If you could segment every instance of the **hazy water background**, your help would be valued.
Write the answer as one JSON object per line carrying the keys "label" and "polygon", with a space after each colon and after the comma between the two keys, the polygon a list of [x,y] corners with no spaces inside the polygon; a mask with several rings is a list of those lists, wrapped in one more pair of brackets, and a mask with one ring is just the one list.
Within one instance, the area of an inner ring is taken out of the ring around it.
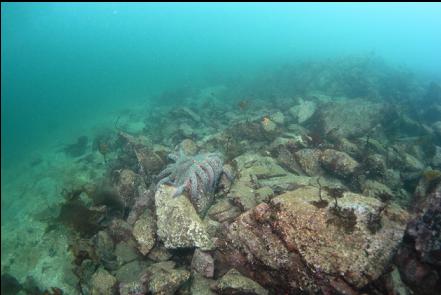
{"label": "hazy water background", "polygon": [[339,3],[321,4],[306,3],[276,4],[178,4],[174,3],[154,4],[36,4],[2,3],[1,20],[1,52],[2,142],[1,155],[3,172],[13,167],[29,153],[62,138],[73,138],[98,117],[108,116],[112,110],[154,98],[157,93],[180,86],[208,85],[227,79],[238,77],[250,77],[260,69],[292,61],[373,52],[390,62],[405,65],[414,71],[437,79],[441,78],[441,7],[440,3],[426,4],[415,3],[397,4],[384,4],[376,3],[354,4]]}
{"label": "hazy water background", "polygon": [[[23,283],[30,276],[43,287],[59,286],[68,294],[76,294],[78,279],[73,272],[74,251],[67,251],[72,237],[66,226],[52,231],[54,225],[60,224],[59,211],[71,192],[86,185],[97,185],[115,171],[112,165],[121,159],[128,170],[130,158],[125,160],[126,150],[116,144],[106,160],[107,148],[118,138],[114,123],[122,117],[122,130],[147,137],[154,143],[172,147],[180,136],[175,138],[183,124],[172,105],[183,105],[195,111],[204,120],[188,128],[201,128],[196,137],[210,135],[238,119],[248,120],[249,111],[259,120],[274,110],[284,112],[293,119],[285,106],[297,103],[298,97],[290,97],[312,91],[325,92],[325,99],[339,100],[365,96],[369,100],[383,99],[396,105],[395,118],[387,117],[391,123],[379,128],[391,138],[377,137],[386,146],[401,143],[397,140],[401,135],[412,140],[407,146],[416,147],[428,143],[427,150],[441,144],[429,141],[434,137],[411,138],[428,134],[420,122],[431,124],[441,118],[418,119],[420,114],[430,115],[431,104],[425,96],[432,80],[436,90],[441,81],[441,4],[408,3],[402,4],[292,3],[188,4],[166,3],[154,4],[1,3],[1,193],[2,273],[10,274]],[[83,151],[78,153],[65,152],[80,136],[88,141]],[[318,61],[330,58],[328,63],[306,63],[305,67],[283,65],[305,61]],[[104,151],[96,148],[104,142]],[[400,132],[403,122],[409,125]]]}

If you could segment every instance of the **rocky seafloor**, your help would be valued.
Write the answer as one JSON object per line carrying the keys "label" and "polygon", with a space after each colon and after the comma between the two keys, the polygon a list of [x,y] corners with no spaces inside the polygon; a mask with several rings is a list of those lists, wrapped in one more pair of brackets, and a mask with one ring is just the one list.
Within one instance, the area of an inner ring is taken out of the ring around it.
{"label": "rocky seafloor", "polygon": [[[77,161],[94,176],[78,179],[59,189],[60,201],[50,208],[43,208],[32,218],[45,224],[44,234],[36,244],[54,256],[65,257],[63,267],[70,267],[71,274],[65,286],[46,286],[30,275],[23,279],[14,273],[17,253],[2,261],[2,294],[377,294],[439,294],[441,281],[441,86],[435,82],[420,79],[407,71],[388,66],[374,58],[365,57],[303,63],[263,74],[245,83],[233,83],[200,89],[182,89],[164,93],[155,107],[123,114],[117,119],[113,128],[95,135],[91,140],[85,135],[62,150]],[[61,239],[68,247],[55,254],[54,245]]]}

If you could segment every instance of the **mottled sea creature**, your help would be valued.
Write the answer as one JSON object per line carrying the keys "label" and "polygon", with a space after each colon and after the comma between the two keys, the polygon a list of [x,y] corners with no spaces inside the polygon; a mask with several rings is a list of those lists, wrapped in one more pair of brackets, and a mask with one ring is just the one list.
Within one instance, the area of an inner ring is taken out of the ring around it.
{"label": "mottled sea creature", "polygon": [[160,179],[157,185],[158,186],[165,183],[169,183],[176,187],[176,192],[174,193],[174,197],[181,195],[185,191],[189,192],[192,200],[196,200],[205,194],[214,192],[217,186],[221,174],[224,173],[230,178],[232,177],[223,168],[223,161],[219,153],[205,153],[192,156],[187,156],[181,149],[178,154],[169,154],[168,157],[175,162],[168,165],[163,171],[158,174],[157,178]]}

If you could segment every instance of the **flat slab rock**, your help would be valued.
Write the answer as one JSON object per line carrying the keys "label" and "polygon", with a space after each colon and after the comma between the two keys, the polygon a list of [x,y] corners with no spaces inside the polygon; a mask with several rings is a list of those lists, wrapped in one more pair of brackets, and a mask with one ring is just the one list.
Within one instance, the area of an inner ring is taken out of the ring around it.
{"label": "flat slab rock", "polygon": [[157,234],[160,240],[163,241],[165,247],[169,249],[186,248],[196,247],[205,250],[212,250],[213,244],[207,230],[207,228],[197,213],[189,199],[184,195],[172,197],[176,189],[173,186],[161,185],[158,189],[155,195],[155,200],[157,220]]}
{"label": "flat slab rock", "polygon": [[371,102],[364,99],[348,99],[350,100],[339,101],[326,104],[321,106],[318,112],[319,114],[318,122],[320,122],[321,133],[326,134],[332,131],[335,131],[343,137],[353,137],[362,136],[382,121],[385,111],[385,104]]}
{"label": "flat slab rock", "polygon": [[[373,233],[369,228],[370,218],[383,204],[376,199],[347,192],[338,201],[339,208],[353,217],[349,223],[339,222],[333,210],[334,202],[322,191],[322,196],[329,204],[325,207],[316,205],[318,200],[318,188],[306,186],[296,190],[287,192],[271,200],[270,204],[263,203],[239,216],[227,229],[227,237],[234,257],[239,249],[249,264],[258,269],[251,270],[247,274],[264,286],[275,287],[292,291],[307,290],[316,292],[325,288],[338,289],[342,280],[348,288],[359,289],[378,277],[384,272],[403,236],[408,216],[407,212],[395,205],[390,205],[381,216],[381,227]],[[345,226],[351,226],[349,231]],[[331,284],[337,280],[338,284]]]}

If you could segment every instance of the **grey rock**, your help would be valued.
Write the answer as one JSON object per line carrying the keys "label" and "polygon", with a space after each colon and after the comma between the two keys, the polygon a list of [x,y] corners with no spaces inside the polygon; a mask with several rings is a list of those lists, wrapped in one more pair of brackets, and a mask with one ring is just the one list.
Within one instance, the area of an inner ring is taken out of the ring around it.
{"label": "grey rock", "polygon": [[441,147],[437,146],[436,147],[435,153],[432,159],[431,163],[435,169],[436,168],[441,169]]}
{"label": "grey rock", "polygon": [[233,268],[226,273],[223,277],[218,280],[216,286],[216,290],[222,294],[244,294],[263,295],[267,295],[268,291],[258,284],[249,278],[243,276],[240,272]]}
{"label": "grey rock", "polygon": [[166,261],[170,259],[172,257],[172,253],[167,249],[166,249],[162,243],[157,243],[157,244],[149,253],[147,257],[152,260],[156,262]]}
{"label": "grey rock", "polygon": [[99,231],[93,238],[95,246],[95,251],[97,255],[100,259],[104,266],[109,269],[115,269],[117,266],[116,257],[114,254],[114,243],[112,239],[109,234],[105,231]]}
{"label": "grey rock", "polygon": [[381,199],[381,196],[385,194],[390,195],[388,196],[393,196],[394,194],[391,189],[384,184],[374,180],[366,180],[362,185],[362,191],[363,195],[367,196]]}
{"label": "grey rock", "polygon": [[160,185],[155,195],[155,199],[157,220],[157,232],[159,239],[164,242],[165,247],[169,249],[198,247],[202,249],[210,250],[213,246],[210,236],[208,234],[206,226],[200,218],[192,204],[184,194],[174,198],[176,188],[165,185]]}
{"label": "grey rock", "polygon": [[[318,199],[318,188],[306,186],[272,198],[270,204],[262,203],[238,217],[226,230],[227,237],[225,253],[230,253],[230,265],[241,268],[241,273],[251,277],[266,286],[291,286],[292,294],[301,291],[318,291],[323,281],[310,274],[310,266],[322,270],[326,278],[333,281],[341,276],[352,286],[360,288],[382,275],[387,267],[402,239],[409,216],[407,212],[392,203],[381,217],[382,226],[375,234],[369,230],[370,216],[376,213],[383,203],[376,199],[347,192],[338,200],[339,206],[354,217],[352,223],[337,223],[331,209],[334,206],[318,207],[314,204]],[[323,191],[322,196],[330,205],[333,200]],[[251,269],[243,266],[252,265]]]}
{"label": "grey rock", "polygon": [[222,199],[218,199],[214,205],[209,208],[208,215],[209,217],[221,223],[224,222],[229,222],[233,221],[236,217],[240,215],[240,210],[235,206],[232,203],[229,199],[224,198]]}
{"label": "grey rock", "polygon": [[193,255],[193,256],[191,264],[191,269],[207,278],[212,278],[214,274],[214,260],[211,254],[207,252],[205,252],[199,249],[196,249]]}
{"label": "grey rock", "polygon": [[134,260],[134,261],[128,263],[122,266],[116,271],[115,275],[118,281],[124,283],[129,283],[131,282],[140,280],[145,271],[145,268],[149,265],[142,261],[138,260]]}
{"label": "grey rock", "polygon": [[316,102],[299,99],[299,104],[290,108],[289,111],[291,115],[295,121],[301,124],[303,123],[313,116],[317,108]]}
{"label": "grey rock", "polygon": [[112,294],[116,294],[116,285],[117,281],[116,278],[103,268],[99,268],[93,275],[90,282],[91,288],[91,294],[94,295]]}
{"label": "grey rock", "polygon": [[182,269],[174,269],[174,262],[162,262],[151,265],[147,270],[147,275],[149,278],[148,282],[149,290],[152,294],[158,294],[171,295],[175,293],[183,284],[189,280],[190,276],[190,272],[186,270]]}
{"label": "grey rock", "polygon": [[140,258],[139,251],[138,253],[136,241],[131,240],[127,240],[129,241],[123,241],[117,244],[116,243],[115,252],[116,258],[119,265],[123,265],[124,264]]}
{"label": "grey rock", "polygon": [[217,293],[215,293],[211,290],[211,286],[214,284],[214,280],[206,278],[201,275],[197,273],[195,273],[191,276],[193,276],[192,280],[191,291],[190,291],[192,295],[214,295]]}
{"label": "grey rock", "polygon": [[296,152],[295,153],[295,157],[302,170],[308,175],[310,176],[314,176],[323,175],[324,173],[320,163],[321,151],[317,149],[302,149]]}
{"label": "grey rock", "polygon": [[156,233],[155,235],[156,230],[154,216],[150,210],[146,210],[138,219],[135,223],[133,229],[133,235],[138,244],[138,248],[140,252],[144,255],[148,254],[148,252],[152,249],[156,242]]}
{"label": "grey rock", "polygon": [[327,149],[322,152],[320,159],[322,166],[330,173],[338,177],[347,178],[353,175],[356,170],[359,166],[358,162],[356,161],[346,153],[337,151],[332,149]]}
{"label": "grey rock", "polygon": [[275,113],[270,116],[271,120],[277,124],[279,125],[283,125],[285,121],[285,117],[282,112],[279,111]]}
{"label": "grey rock", "polygon": [[435,134],[436,134],[441,137],[441,121],[438,121],[432,124],[432,129],[434,130]]}
{"label": "grey rock", "polygon": [[320,122],[320,127],[322,134],[328,134],[329,132],[334,130],[342,136],[347,138],[363,136],[382,121],[385,107],[382,103],[375,103],[362,99],[350,99],[326,104],[320,107],[318,115],[319,115],[318,122]]}

